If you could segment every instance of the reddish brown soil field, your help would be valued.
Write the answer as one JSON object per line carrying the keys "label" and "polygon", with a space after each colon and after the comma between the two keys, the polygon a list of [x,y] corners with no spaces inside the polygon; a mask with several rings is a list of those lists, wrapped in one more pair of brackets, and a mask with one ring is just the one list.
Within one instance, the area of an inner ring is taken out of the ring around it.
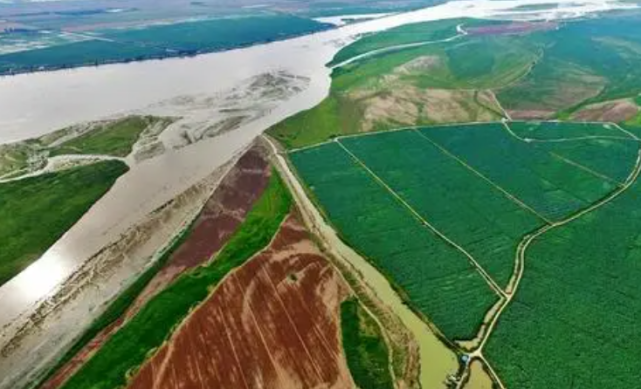
{"label": "reddish brown soil field", "polygon": [[269,164],[264,151],[258,147],[254,147],[244,154],[226,176],[208,200],[196,221],[188,238],[172,256],[165,265],[151,281],[124,316],[102,331],[69,362],[40,388],[45,389],[54,389],[59,387],[72,375],[120,328],[127,318],[132,317],[152,297],[163,289],[185,271],[206,262],[224,245],[231,235],[243,221],[248,211],[267,186],[270,174]]}
{"label": "reddish brown soil field", "polygon": [[230,274],[215,291],[183,324],[170,340],[141,369],[130,384],[129,389],[219,388],[247,389],[252,388],[354,388],[347,368],[340,341],[339,308],[348,291],[342,279],[309,239],[308,234],[295,217],[289,216],[270,246],[237,271]]}
{"label": "reddish brown soil field", "polygon": [[513,22],[513,23],[501,25],[493,26],[476,27],[467,29],[465,30],[471,35],[495,35],[518,34],[528,33],[534,31],[549,30],[557,27],[557,24],[552,22],[540,22],[536,23],[528,22]]}
{"label": "reddish brown soil field", "polygon": [[590,105],[585,107],[577,112],[573,116],[573,120],[592,121],[621,122],[631,119],[637,115],[639,111],[639,107],[631,100],[617,100],[608,102]]}

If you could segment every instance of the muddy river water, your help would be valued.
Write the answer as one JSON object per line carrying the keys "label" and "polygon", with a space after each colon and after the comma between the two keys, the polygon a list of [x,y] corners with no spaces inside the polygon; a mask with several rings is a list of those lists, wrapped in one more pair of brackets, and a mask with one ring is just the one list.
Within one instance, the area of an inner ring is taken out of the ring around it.
{"label": "muddy river water", "polygon": [[[236,95],[236,104],[249,111],[266,97],[253,95],[254,80],[266,73],[284,74],[302,81],[279,98],[268,97],[269,103],[254,111],[261,112],[233,130],[203,139],[184,147],[169,147],[164,154],[135,164],[89,212],[32,266],[0,288],[0,382],[0,389],[22,386],[34,370],[34,363],[41,367],[51,361],[100,311],[100,307],[126,285],[149,264],[150,257],[131,258],[102,285],[94,285],[91,292],[80,295],[72,305],[62,307],[43,325],[26,335],[23,329],[31,314],[48,302],[47,298],[65,285],[65,280],[103,247],[117,239],[146,215],[198,182],[226,163],[265,129],[291,115],[314,106],[328,94],[331,73],[325,66],[337,51],[361,34],[387,29],[408,23],[459,17],[515,17],[514,6],[548,3],[551,0],[470,0],[453,2],[408,13],[392,15],[299,38],[241,49],[189,58],[110,65],[22,75],[0,78],[0,144],[42,135],[71,124],[134,112],[183,116],[183,120],[176,123],[162,135],[167,144],[177,144],[184,129],[220,119],[212,106],[229,94]],[[519,17],[540,17],[542,12],[548,18],[572,17],[626,6],[610,0],[553,0],[561,6],[549,11],[519,11]],[[9,348],[5,347],[19,334],[23,338]]]}

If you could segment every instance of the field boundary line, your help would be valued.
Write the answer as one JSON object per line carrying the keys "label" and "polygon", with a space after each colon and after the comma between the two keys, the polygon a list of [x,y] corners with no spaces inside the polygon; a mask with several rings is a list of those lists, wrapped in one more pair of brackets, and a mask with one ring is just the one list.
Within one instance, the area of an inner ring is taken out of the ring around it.
{"label": "field boundary line", "polygon": [[538,138],[523,138],[515,134],[514,135],[521,141],[527,143],[554,143],[577,142],[591,140],[605,139],[632,142],[636,140],[626,137],[619,136],[599,135],[588,135],[579,137],[567,138],[542,139]]}
{"label": "field boundary line", "polygon": [[447,38],[436,40],[415,42],[396,45],[389,46],[376,49],[363,53],[347,59],[339,63],[329,66],[331,70],[345,66],[380,54],[384,54],[398,50],[402,50],[426,46],[434,44],[450,42],[467,36],[469,34],[464,30],[458,29],[461,24],[457,26],[457,34],[451,36]]}
{"label": "field boundary line", "polygon": [[509,121],[513,120],[512,119],[510,115],[506,109],[504,108],[496,95],[493,90],[489,89],[488,91],[490,92],[494,101],[497,105],[500,110],[503,114],[504,118],[508,120]]}
{"label": "field boundary line", "polygon": [[612,126],[631,137],[633,139],[637,141],[641,140],[641,139],[634,134],[620,126],[619,124],[612,122],[606,122],[605,124],[611,125]]}
{"label": "field boundary line", "polygon": [[[612,192],[606,197],[600,200],[588,207],[572,215],[565,219],[543,227],[534,233],[526,235],[520,242],[515,256],[516,264],[516,270],[510,282],[512,285],[512,293],[508,295],[496,314],[491,320],[487,328],[486,334],[480,344],[473,353],[482,356],[482,352],[497,325],[502,314],[510,304],[517,292],[525,270],[526,253],[532,242],[549,231],[558,227],[561,227],[574,221],[589,213],[590,213],[613,201],[630,188],[637,180],[641,172],[641,147],[637,157],[635,167],[622,187]],[[489,363],[487,367],[493,371]]]}
{"label": "field boundary line", "polygon": [[221,320],[223,324],[225,332],[225,336],[230,344],[236,362],[245,387],[245,388],[249,389],[249,387],[245,373],[240,362],[234,343],[229,333],[228,325],[225,319],[225,315],[222,307],[218,307],[219,312],[221,316]]}
{"label": "field boundary line", "polygon": [[474,174],[483,179],[483,180],[502,193],[510,200],[522,208],[530,212],[548,224],[552,224],[552,221],[546,218],[524,202],[491,180],[451,152],[422,133],[417,129],[413,130],[421,137],[429,142],[436,147],[443,153],[456,161]]}
{"label": "field boundary line", "polygon": [[[262,329],[258,322],[252,302],[248,299],[248,305],[252,320],[260,337],[262,345],[266,352],[270,360],[270,361],[276,372],[276,375],[280,381],[282,378],[281,371],[277,367],[275,358],[272,353],[272,350],[268,347],[266,339]],[[242,291],[242,286],[236,276],[236,282]]]}
{"label": "field boundary line", "polygon": [[532,138],[525,138],[515,133],[508,124],[511,123],[528,123],[528,121],[519,121],[503,120],[502,123],[504,127],[512,136],[521,141],[527,143],[556,143],[578,141],[602,139],[607,139],[625,141],[639,141],[640,139],[628,132],[622,129],[614,123],[606,122],[573,122],[551,121],[542,121],[539,123],[550,123],[581,124],[589,124],[606,126],[607,125],[612,125],[618,128],[625,133],[629,135],[628,137],[609,135],[589,135],[567,138],[554,138],[550,139]]}
{"label": "field boundary line", "polygon": [[[633,141],[634,139],[625,138],[623,137],[601,136],[589,136],[573,138],[563,138],[547,140],[538,140],[530,138],[523,138],[515,134],[506,121],[502,124],[508,133],[517,139],[529,144],[534,142],[539,143],[556,143],[570,141],[579,141],[593,139],[614,139],[626,141]],[[584,165],[569,158],[563,156],[553,151],[549,150],[543,149],[544,152],[553,157],[563,162],[586,172],[596,177],[616,184],[623,187],[624,183],[623,183],[602,173],[596,171]]]}
{"label": "field boundary line", "polygon": [[276,298],[283,310],[288,321],[300,342],[308,357],[311,365],[312,365],[319,380],[322,381],[322,375],[321,370],[316,361],[313,357],[308,347],[293,320],[286,306],[281,297],[278,293],[278,290],[266,268],[262,268],[261,271],[266,277],[269,282],[269,284],[273,290]]}
{"label": "field boundary line", "polygon": [[[271,148],[273,157],[272,161],[275,167],[280,174],[291,193],[306,229],[319,239],[318,247],[326,258],[330,267],[334,270],[351,293],[358,299],[361,306],[379,326],[386,344],[389,348],[391,357],[396,355],[389,332],[392,332],[374,312],[365,301],[369,299],[378,301],[370,303],[378,307],[386,305],[378,295],[376,289],[366,280],[362,274],[339,249],[334,248],[331,241],[322,230],[313,214],[314,211],[318,212],[320,217],[320,210],[313,205],[287,162],[288,151],[280,152],[270,137],[265,135],[260,135]],[[394,371],[393,358],[389,358],[388,369],[395,381],[397,377]],[[424,321],[413,313],[436,337],[436,331],[430,327],[430,323]],[[353,285],[348,279],[348,274],[354,277],[358,286]],[[412,332],[400,317],[398,319],[403,327]],[[338,234],[334,228],[330,227],[333,234]],[[394,314],[392,308],[387,307],[390,313]],[[341,348],[344,346],[341,338]],[[310,201],[309,206],[305,200]],[[389,285],[389,280],[385,280]]]}
{"label": "field boundary line", "polygon": [[614,183],[619,186],[623,186],[623,183],[604,174],[598,172],[590,168],[583,165],[582,164],[571,159],[563,156],[555,152],[546,150],[551,156],[560,160],[565,163],[569,164],[594,176],[602,179]]}
{"label": "field boundary line", "polygon": [[357,157],[339,141],[337,141],[338,145],[349,155],[353,158],[356,163],[362,168],[376,181],[385,189],[411,213],[416,218],[425,226],[431,230],[439,237],[465,255],[467,258],[494,291],[503,299],[507,299],[507,296],[503,289],[502,289],[476,260],[473,256],[462,247],[453,241],[426,220],[408,203]]}

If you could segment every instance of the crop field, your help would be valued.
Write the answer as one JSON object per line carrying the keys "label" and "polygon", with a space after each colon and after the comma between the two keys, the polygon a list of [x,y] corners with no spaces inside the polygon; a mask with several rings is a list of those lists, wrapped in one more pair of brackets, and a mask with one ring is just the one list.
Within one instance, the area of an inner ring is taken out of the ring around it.
{"label": "crop field", "polygon": [[640,277],[641,186],[638,181],[618,197],[600,208],[564,226],[547,232],[533,242],[525,257],[525,272],[522,283],[513,303],[507,308],[487,346],[485,354],[507,387],[520,388],[572,387],[588,388],[624,388],[637,387],[641,376],[637,365],[641,355],[635,341],[641,337],[639,306],[641,294],[637,284]]}
{"label": "crop field", "polygon": [[[507,285],[514,270],[516,248],[523,236],[543,226],[568,216],[600,199],[619,186],[613,180],[590,171],[578,162],[559,158],[535,144],[521,140],[513,135],[500,123],[430,127],[345,137],[314,147],[291,152],[290,158],[313,195],[323,208],[328,218],[350,245],[369,259],[403,292],[412,305],[423,313],[450,339],[462,340],[472,338],[485,312]],[[590,152],[595,152],[594,166],[606,172],[611,165],[607,157],[619,152],[621,145],[635,145],[627,140],[616,143],[591,144]]]}
{"label": "crop field", "polygon": [[[298,387],[305,388],[343,388],[354,387],[341,347],[339,312],[341,301],[346,297],[348,290],[342,279],[310,239],[306,230],[294,216],[288,216],[270,246],[223,281],[216,290],[185,322],[176,333],[133,377],[128,387],[132,389],[195,387],[218,388],[259,388],[274,389]],[[174,374],[198,370],[199,374]]]}
{"label": "crop field", "polygon": [[342,342],[345,352],[345,356],[356,385],[361,388],[393,389],[394,385],[389,368],[389,351],[377,323],[361,305],[359,301],[354,299],[348,299],[341,304],[341,322]]}
{"label": "crop field", "polygon": [[[518,239],[524,234],[546,222],[535,213],[509,199],[499,190],[481,179],[455,159],[447,155],[436,145],[416,131],[384,133],[373,136],[344,138],[340,142],[361,161],[414,208],[417,212],[436,225],[446,235],[465,247],[482,265],[501,287],[505,287],[511,275],[514,253]],[[455,210],[451,204],[457,204]]]}
{"label": "crop field", "polygon": [[632,140],[633,138],[611,124],[571,122],[553,122],[545,121],[541,122],[535,121],[526,122],[522,121],[511,121],[509,124],[510,129],[519,137],[534,140],[560,140],[593,137],[599,136]]}
{"label": "crop field", "polygon": [[216,256],[216,260],[182,275],[172,284],[154,297],[112,337],[107,341],[85,365],[61,387],[66,388],[111,388],[124,385],[127,380],[127,373],[141,365],[147,357],[150,351],[160,346],[193,307],[206,299],[212,287],[216,286],[229,272],[244,264],[257,252],[267,246],[288,213],[291,205],[291,197],[277,174],[272,174],[268,187],[247,215],[246,219]]}
{"label": "crop field", "polygon": [[485,124],[483,125],[465,125],[449,127],[433,127],[421,129],[421,133],[460,158],[493,182],[508,191],[549,221],[561,219],[596,201],[615,188],[615,184],[530,145],[510,135],[502,124]]}
{"label": "crop field", "polygon": [[443,241],[414,216],[350,157],[338,143],[333,143],[294,153],[290,155],[298,171],[326,211],[331,221],[349,243],[368,258],[402,290],[417,309],[432,319],[450,339],[464,339],[474,336],[476,328],[485,311],[499,298],[486,283],[464,255]]}
{"label": "crop field", "polygon": [[538,63],[530,74],[510,87],[500,91],[499,98],[506,108],[518,110],[548,110],[552,112],[575,109],[587,103],[611,100],[623,97],[635,96],[641,88],[641,72],[638,63],[641,58],[641,26],[637,15],[627,16],[614,16],[569,22],[559,29],[533,35],[532,39],[544,43],[555,43],[546,47],[542,61]]}
{"label": "crop field", "polygon": [[117,161],[107,161],[54,173],[49,173],[17,181],[0,184],[0,239],[2,246],[0,253],[0,285],[6,282],[37,259],[83,216],[97,200],[105,194],[118,178],[129,169],[124,163]]}

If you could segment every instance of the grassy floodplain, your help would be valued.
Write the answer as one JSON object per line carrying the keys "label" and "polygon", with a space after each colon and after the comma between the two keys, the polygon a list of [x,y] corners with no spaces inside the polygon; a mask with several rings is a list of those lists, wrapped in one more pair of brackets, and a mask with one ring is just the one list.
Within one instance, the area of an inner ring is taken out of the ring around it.
{"label": "grassy floodplain", "polygon": [[120,175],[125,173],[128,169],[124,163],[117,161],[107,161],[90,165],[0,184],[0,237],[3,246],[0,252],[0,285],[6,282],[38,258],[66,232],[101,197],[106,193]]}
{"label": "grassy floodplain", "polygon": [[[413,306],[433,322],[448,339],[457,340],[473,338],[487,310],[498,298],[497,289],[505,288],[513,272],[515,250],[523,236],[547,224],[560,220],[602,198],[618,186],[613,180],[588,171],[578,162],[561,159],[536,145],[517,138],[501,123],[420,128],[341,138],[321,145],[292,152],[290,158],[313,195],[324,209],[328,218],[348,243],[374,263],[399,289]],[[620,144],[606,142],[592,150],[609,156]],[[464,253],[468,255],[478,264],[477,268]],[[483,277],[478,267],[491,278]],[[608,158],[598,158],[594,161],[604,161]]]}
{"label": "grassy floodplain", "polygon": [[389,352],[381,331],[376,322],[356,299],[348,299],[341,304],[341,322],[342,342],[349,369],[355,382],[359,388],[393,389],[394,385],[389,368]]}
{"label": "grassy floodplain", "polygon": [[176,325],[186,317],[191,309],[206,298],[214,287],[231,271],[245,263],[248,259],[268,244],[289,211],[292,200],[286,188],[274,171],[268,187],[248,214],[244,222],[212,262],[185,274],[147,303],[143,309],[105,343],[101,349],[73,376],[64,384],[63,388],[113,388],[125,385],[128,373],[142,364],[150,351],[158,347],[172,332]]}
{"label": "grassy floodplain", "polygon": [[130,154],[134,145],[139,139],[140,135],[151,126],[156,125],[167,127],[173,119],[145,116],[131,116],[125,118],[99,125],[94,129],[88,132],[63,143],[57,147],[52,147],[50,152],[52,156],[60,155],[79,154],[90,154],[107,155],[119,157],[125,157]]}
{"label": "grassy floodplain", "polygon": [[128,156],[132,151],[135,144],[143,138],[153,139],[175,121],[175,118],[150,116],[140,116],[134,115],[118,119],[88,123],[64,128],[43,136],[14,143],[0,145],[0,177],[4,178],[15,177],[38,170],[46,166],[48,157],[66,155],[95,155],[119,157],[123,158]]}

